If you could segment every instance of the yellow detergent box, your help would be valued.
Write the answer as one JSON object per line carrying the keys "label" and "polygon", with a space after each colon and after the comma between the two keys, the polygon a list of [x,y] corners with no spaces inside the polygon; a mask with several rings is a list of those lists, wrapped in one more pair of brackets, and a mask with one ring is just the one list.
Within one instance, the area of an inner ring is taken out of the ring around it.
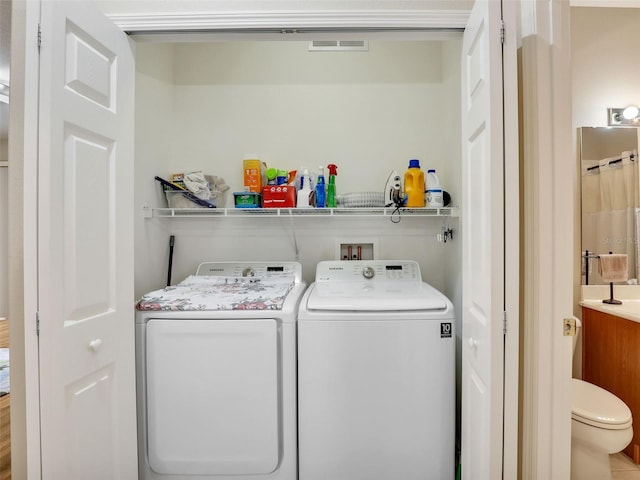
{"label": "yellow detergent box", "polygon": [[261,193],[263,183],[262,180],[262,162],[254,155],[246,155],[243,161],[244,181],[244,186],[251,192]]}

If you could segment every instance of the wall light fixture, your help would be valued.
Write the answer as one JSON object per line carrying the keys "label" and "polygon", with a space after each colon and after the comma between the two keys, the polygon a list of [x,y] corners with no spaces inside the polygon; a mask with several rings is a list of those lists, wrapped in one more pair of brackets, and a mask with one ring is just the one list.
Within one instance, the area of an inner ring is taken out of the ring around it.
{"label": "wall light fixture", "polygon": [[640,109],[636,106],[632,105],[624,108],[608,108],[608,126],[640,126]]}

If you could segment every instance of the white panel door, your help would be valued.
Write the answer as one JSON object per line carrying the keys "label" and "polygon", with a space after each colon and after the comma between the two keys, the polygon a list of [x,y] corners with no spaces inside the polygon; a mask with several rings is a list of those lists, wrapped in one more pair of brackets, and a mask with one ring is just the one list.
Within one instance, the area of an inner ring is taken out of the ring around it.
{"label": "white panel door", "polygon": [[464,34],[462,59],[462,129],[463,215],[462,219],[463,239],[462,419],[461,461],[463,478],[477,480],[502,479],[504,344],[503,328],[505,263],[503,113],[502,45],[500,39],[501,15],[501,1],[476,0]]}
{"label": "white panel door", "polygon": [[38,263],[42,479],[118,479],[137,479],[134,359],[133,239],[132,192],[133,156],[134,58],[128,38],[108,20],[83,2],[44,1],[41,5],[42,44],[40,54],[39,179],[31,179],[38,192]]}

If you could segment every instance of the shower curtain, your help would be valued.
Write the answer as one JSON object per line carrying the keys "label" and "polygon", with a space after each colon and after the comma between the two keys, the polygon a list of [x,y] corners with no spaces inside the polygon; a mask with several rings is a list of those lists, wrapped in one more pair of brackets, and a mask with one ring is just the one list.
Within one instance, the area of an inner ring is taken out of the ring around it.
{"label": "shower curtain", "polygon": [[[640,189],[637,156],[632,160],[632,152],[622,152],[620,157],[602,159],[595,161],[582,161],[582,249],[594,254],[621,253],[628,255],[628,279],[637,278],[638,239],[638,217],[640,213]],[[597,260],[589,260],[589,284],[598,284],[605,283],[597,273]],[[583,277],[585,273],[585,261],[583,257],[582,263]]]}

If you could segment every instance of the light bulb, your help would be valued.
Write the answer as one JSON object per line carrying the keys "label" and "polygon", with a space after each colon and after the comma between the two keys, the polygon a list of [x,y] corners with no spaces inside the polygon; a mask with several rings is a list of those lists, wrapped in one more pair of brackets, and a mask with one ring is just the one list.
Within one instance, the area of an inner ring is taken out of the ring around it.
{"label": "light bulb", "polygon": [[636,106],[629,106],[624,109],[623,113],[623,117],[628,120],[631,120],[636,118],[640,112],[639,108]]}

